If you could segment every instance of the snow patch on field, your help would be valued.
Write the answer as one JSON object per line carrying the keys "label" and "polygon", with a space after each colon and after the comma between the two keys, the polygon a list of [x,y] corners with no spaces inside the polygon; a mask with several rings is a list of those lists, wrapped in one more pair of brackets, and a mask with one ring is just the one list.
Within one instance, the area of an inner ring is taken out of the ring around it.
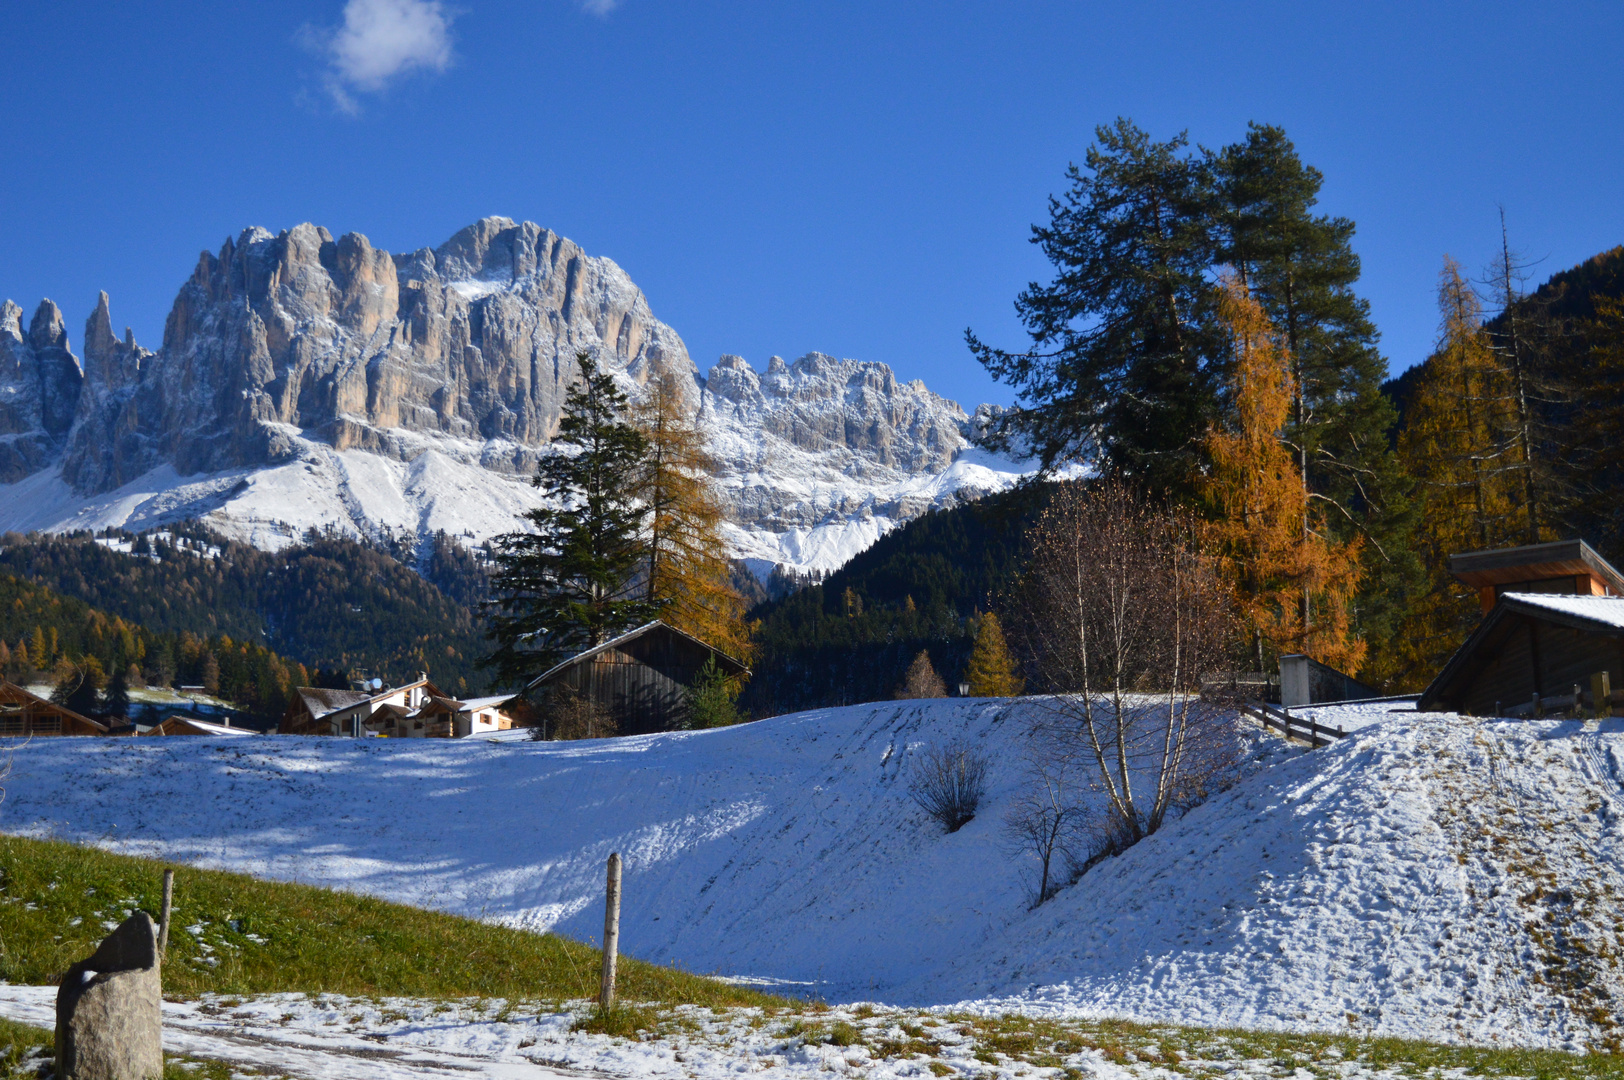
{"label": "snow patch on field", "polygon": [[[1413,1036],[1440,1040],[1580,1047],[1612,1037],[1624,979],[1610,961],[1620,951],[1624,721],[1498,721],[1387,711],[1334,746],[1308,753],[1251,729],[1252,774],[1121,856],[1108,860],[1034,912],[998,825],[1020,783],[1021,705],[960,699],[823,709],[724,730],[577,743],[289,738],[43,739],[19,750],[0,828],[356,891],[587,940],[600,932],[602,860],[614,849],[627,859],[621,947],[630,954],[691,969],[794,983],[828,1000]],[[907,773],[923,745],[962,737],[993,759],[986,806],[961,832],[946,836],[908,800]]]}

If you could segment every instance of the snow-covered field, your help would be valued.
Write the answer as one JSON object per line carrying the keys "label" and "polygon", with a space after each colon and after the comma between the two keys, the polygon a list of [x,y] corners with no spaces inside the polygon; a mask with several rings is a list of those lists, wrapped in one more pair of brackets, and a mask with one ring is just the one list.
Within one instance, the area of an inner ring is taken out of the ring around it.
{"label": "snow-covered field", "polygon": [[[827,1000],[1269,1028],[1396,1034],[1451,1041],[1582,1047],[1612,1032],[1624,979],[1613,964],[1620,942],[1623,721],[1489,721],[1387,710],[1334,746],[1309,753],[1254,731],[1251,775],[1121,856],[1104,862],[1035,912],[998,825],[1020,782],[1021,707],[1003,701],[881,703],[797,714],[731,729],[569,744],[268,738],[35,741],[17,754],[0,828],[328,886],[590,939],[601,925],[602,862],[615,849],[627,860],[621,948],[648,960],[786,983]],[[921,746],[960,737],[986,748],[994,761],[986,806],[961,832],[946,836],[907,799],[906,776]]]}

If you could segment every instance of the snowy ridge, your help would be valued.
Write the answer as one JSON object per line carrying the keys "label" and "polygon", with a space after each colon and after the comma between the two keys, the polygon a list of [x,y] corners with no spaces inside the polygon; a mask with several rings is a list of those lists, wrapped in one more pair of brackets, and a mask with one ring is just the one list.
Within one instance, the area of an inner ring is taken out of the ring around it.
{"label": "snowy ridge", "polygon": [[[1333,747],[1308,753],[1252,730],[1253,770],[1247,778],[1033,910],[998,826],[1020,779],[1021,704],[954,700],[863,705],[787,716],[730,729],[589,742],[291,739],[40,740],[19,751],[0,828],[359,892],[587,939],[599,932],[602,859],[616,849],[627,859],[621,947],[632,955],[700,970],[804,982],[829,999],[1414,1036],[1449,1041],[1585,1047],[1611,1032],[1624,976],[1605,962],[1622,945],[1614,917],[1623,891],[1624,722],[1498,721],[1388,711]],[[906,796],[906,776],[920,747],[959,737],[986,749],[993,761],[987,805],[961,832],[945,836]]]}
{"label": "snowy ridge", "polygon": [[645,296],[621,267],[533,224],[486,217],[435,248],[393,256],[354,232],[339,238],[308,222],[278,234],[252,227],[202,258],[176,299],[157,353],[114,337],[106,293],[86,325],[83,364],[71,352],[61,311],[47,300],[25,328],[20,307],[0,304],[0,529],[144,528],[199,517],[233,538],[275,548],[317,525],[356,536],[428,539],[436,529],[475,543],[518,527],[517,513],[538,503],[525,482],[550,443],[581,352],[593,354],[635,402],[654,377],[675,376],[711,440],[728,509],[733,550],[765,576],[775,565],[801,572],[832,570],[892,527],[924,512],[1009,487],[1030,467],[972,452],[968,435],[992,414],[970,416],[917,383],[899,383],[886,365],[809,354],[789,366],[775,356],[760,376],[738,357],[725,357],[702,379],[677,331],[655,318]]}

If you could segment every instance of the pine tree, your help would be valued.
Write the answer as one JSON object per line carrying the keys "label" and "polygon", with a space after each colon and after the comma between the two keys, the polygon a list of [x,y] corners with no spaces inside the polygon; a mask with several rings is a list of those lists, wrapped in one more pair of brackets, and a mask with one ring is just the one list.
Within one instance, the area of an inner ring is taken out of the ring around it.
{"label": "pine tree", "polygon": [[219,659],[214,651],[208,651],[203,655],[200,681],[205,693],[212,695],[219,694],[221,689],[221,667]]}
{"label": "pine tree", "polygon": [[[1397,416],[1380,387],[1387,372],[1367,303],[1354,292],[1361,264],[1352,247],[1353,221],[1313,213],[1324,176],[1303,163],[1282,128],[1251,124],[1246,139],[1212,156],[1217,196],[1217,260],[1230,267],[1270,321],[1291,364],[1292,396],[1282,434],[1292,450],[1302,487],[1311,501],[1324,507],[1323,528],[1335,539],[1361,538],[1366,571],[1360,606],[1363,627],[1378,635],[1402,614],[1405,594],[1420,574],[1405,539],[1414,521],[1409,483],[1387,439]],[[1315,621],[1308,592],[1299,597],[1299,621]]]}
{"label": "pine tree", "polygon": [[727,726],[739,723],[743,718],[739,713],[736,702],[741,688],[737,679],[728,677],[716,664],[714,654],[709,656],[686,692],[688,712],[686,726],[691,729],[700,729]]}
{"label": "pine tree", "polygon": [[1130,121],[1122,119],[1098,130],[1081,169],[1073,165],[1067,173],[1070,187],[1062,199],[1050,198],[1050,224],[1033,227],[1033,239],[1056,269],[1049,285],[1033,284],[1018,297],[1015,309],[1033,339],[1030,351],[1008,352],[985,345],[969,330],[966,344],[993,377],[1016,388],[1021,403],[987,439],[993,447],[1030,446],[1047,469],[1067,460],[1096,461],[1104,471],[1136,479],[1152,490],[1188,493],[1199,468],[1200,441],[1212,411],[1216,381],[1208,363],[1221,344],[1211,320],[1210,169],[1186,151],[1185,136],[1157,143]]}
{"label": "pine tree", "polygon": [[658,609],[638,587],[646,566],[645,524],[649,513],[639,498],[647,440],[626,418],[629,404],[608,373],[600,370],[589,352],[576,354],[582,378],[569,389],[553,450],[541,462],[532,484],[544,492],[544,505],[523,515],[534,531],[510,533],[497,539],[492,589],[495,596],[489,634],[497,646],[489,658],[498,682],[512,684],[538,674],[554,663],[652,618]]}
{"label": "pine tree", "polygon": [[1227,281],[1219,313],[1230,331],[1234,355],[1228,398],[1230,422],[1210,433],[1206,445],[1213,464],[1205,488],[1216,514],[1209,526],[1209,542],[1219,554],[1249,629],[1250,644],[1262,669],[1265,641],[1281,652],[1303,652],[1326,664],[1351,673],[1358,670],[1367,648],[1352,627],[1352,604],[1360,579],[1357,539],[1339,542],[1327,535],[1322,513],[1310,504],[1293,456],[1283,439],[1294,396],[1291,359],[1263,311],[1235,277]]}
{"label": "pine tree", "polygon": [[969,695],[975,697],[1019,697],[1024,689],[1024,681],[1009,650],[997,615],[990,612],[981,616],[966,670],[965,680],[969,686]]}
{"label": "pine tree", "polygon": [[721,530],[724,514],[709,474],[716,465],[705,449],[703,433],[695,425],[675,376],[668,374],[652,382],[635,418],[646,445],[638,492],[648,512],[646,596],[665,622],[744,662],[750,658],[749,628],[744,617],[744,600],[731,585],[731,568]]}
{"label": "pine tree", "polygon": [[130,709],[129,688],[126,671],[116,670],[108,682],[105,696],[101,707],[103,712],[112,717],[126,717]]}

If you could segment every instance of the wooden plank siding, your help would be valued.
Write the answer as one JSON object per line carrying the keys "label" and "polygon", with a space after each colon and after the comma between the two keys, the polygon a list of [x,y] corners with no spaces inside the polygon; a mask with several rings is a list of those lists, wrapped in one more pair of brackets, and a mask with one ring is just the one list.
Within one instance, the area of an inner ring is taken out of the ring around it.
{"label": "wooden plank siding", "polygon": [[583,699],[594,703],[611,714],[621,735],[642,734],[681,728],[687,719],[687,692],[708,659],[714,657],[721,670],[729,676],[748,672],[743,665],[696,639],[656,621],[554,667],[528,685],[525,694],[538,698],[550,687],[561,684],[569,686]]}
{"label": "wooden plank siding", "polygon": [[1444,710],[1487,716],[1530,703],[1534,693],[1546,698],[1572,695],[1575,684],[1588,693],[1592,674],[1608,672],[1613,686],[1620,686],[1624,668],[1624,630],[1584,626],[1556,617],[1543,617],[1535,612],[1505,610],[1466,643],[1417,704],[1424,711]]}

